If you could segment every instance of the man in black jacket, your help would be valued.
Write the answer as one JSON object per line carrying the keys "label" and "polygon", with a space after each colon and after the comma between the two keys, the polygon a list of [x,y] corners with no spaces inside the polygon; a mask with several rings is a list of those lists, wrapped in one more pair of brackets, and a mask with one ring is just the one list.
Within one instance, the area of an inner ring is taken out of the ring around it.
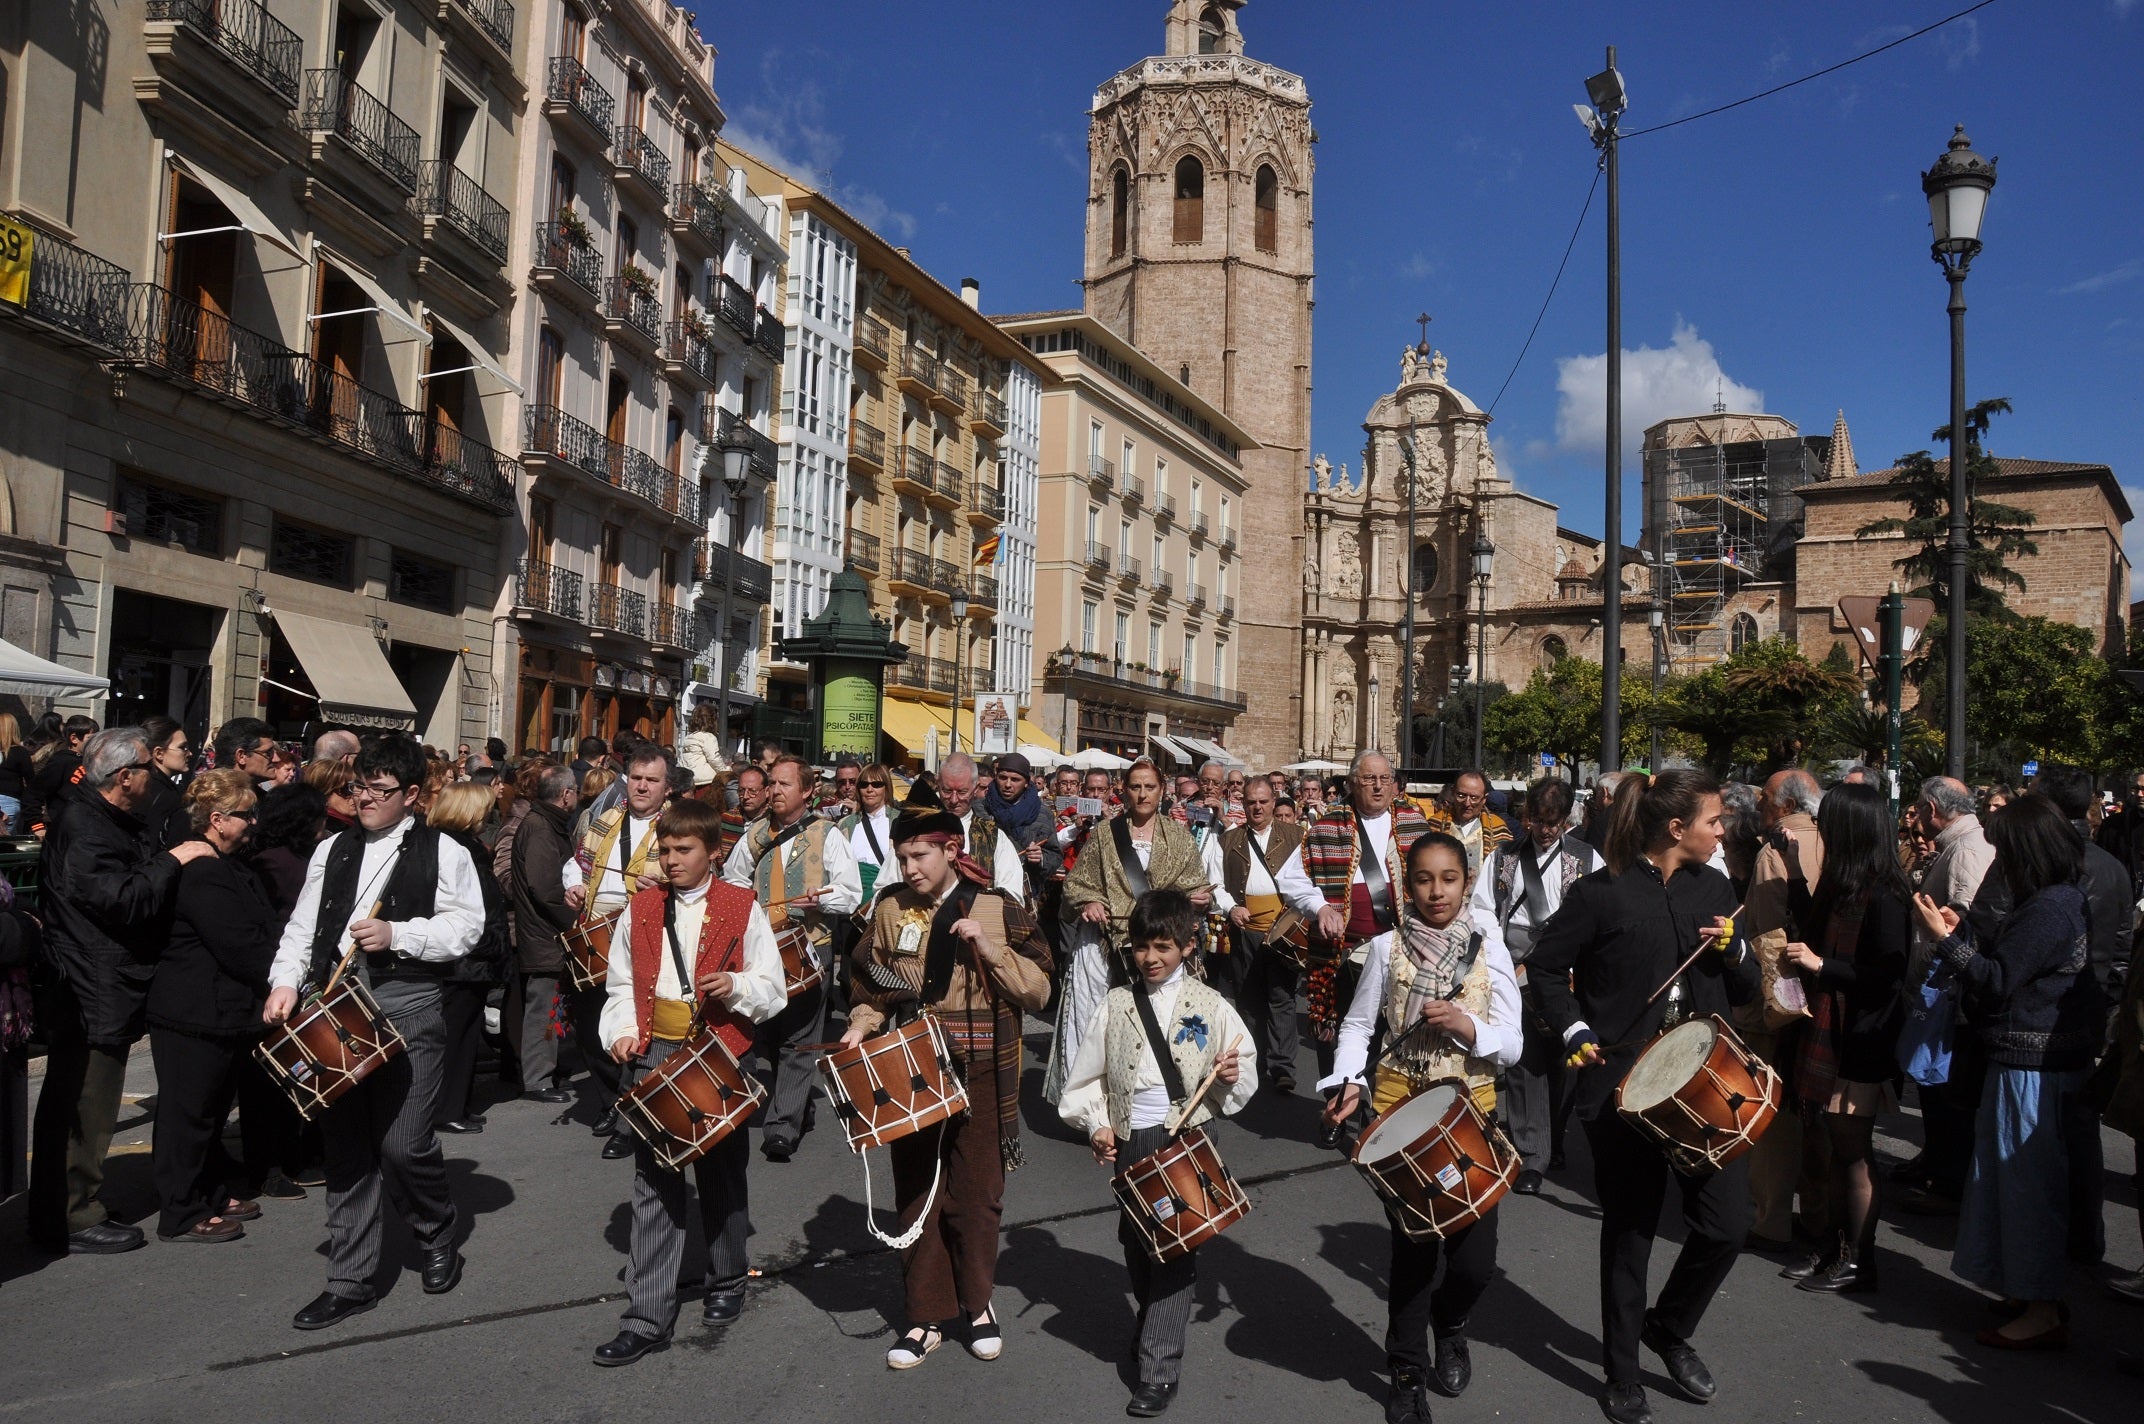
{"label": "man in black jacket", "polygon": [[551,1012],[564,963],[561,935],[578,917],[565,903],[562,871],[573,850],[570,828],[578,800],[578,781],[570,768],[554,766],[545,770],[537,782],[536,797],[516,832],[508,880],[517,929],[517,970],[504,1016],[519,1063],[523,1093],[539,1101],[558,1104],[573,1101],[573,1095],[561,1086],[560,1041],[550,1033]]}
{"label": "man in black jacket", "polygon": [[189,841],[169,851],[158,851],[135,812],[148,800],[152,773],[148,740],[138,728],[119,728],[93,735],[83,746],[83,791],[60,801],[43,854],[47,978],[40,1016],[48,1044],[47,1066],[34,1129],[28,1230],[37,1244],[56,1252],[105,1254],[128,1251],[146,1243],[140,1228],[111,1220],[98,1195],[120,1103],[129,1048],[143,1034],[146,996],[163,943],[181,866],[212,851],[205,842]]}

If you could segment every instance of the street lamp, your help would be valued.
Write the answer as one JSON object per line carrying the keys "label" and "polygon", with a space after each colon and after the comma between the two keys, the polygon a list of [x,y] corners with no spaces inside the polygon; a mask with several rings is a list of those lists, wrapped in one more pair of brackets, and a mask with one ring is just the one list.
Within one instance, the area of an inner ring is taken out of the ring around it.
{"label": "street lamp", "polygon": [[1380,678],[1374,668],[1368,680],[1368,703],[1366,720],[1368,731],[1368,744],[1365,750],[1380,751],[1379,725],[1382,714],[1380,698]]}
{"label": "street lamp", "polygon": [[1482,766],[1485,668],[1486,606],[1487,589],[1492,570],[1495,550],[1485,531],[1478,527],[1471,549],[1473,572],[1478,591],[1477,606],[1477,644],[1476,655],[1474,736],[1472,765],[1477,768]]}
{"label": "street lamp", "polygon": [[1942,268],[1949,287],[1950,349],[1950,508],[1948,538],[1949,571],[1946,688],[1946,773],[1955,780],[1965,778],[1966,636],[1970,501],[1967,469],[1964,304],[1963,290],[1969,264],[1981,249],[1980,227],[1996,176],[1996,160],[1972,152],[1963,125],[1958,124],[1943,156],[1921,178],[1930,205],[1933,258]]}
{"label": "street lamp", "polygon": [[1617,67],[1615,46],[1606,47],[1606,69],[1585,81],[1591,106],[1573,105],[1601,154],[1607,189],[1607,243],[1605,443],[1605,484],[1604,513],[1606,558],[1604,562],[1602,772],[1614,771],[1620,764],[1621,596],[1621,371],[1620,208],[1618,120],[1627,107],[1627,92]]}
{"label": "street lamp", "polygon": [[728,530],[729,552],[725,565],[717,641],[719,655],[718,676],[719,735],[728,755],[731,734],[730,715],[730,694],[733,677],[730,654],[731,612],[737,558],[742,556],[743,503],[749,484],[754,435],[745,419],[740,416],[715,441],[721,462],[723,483],[730,497]]}
{"label": "street lamp", "polygon": [[1647,618],[1651,634],[1652,658],[1652,717],[1650,733],[1649,770],[1652,775],[1659,775],[1662,754],[1659,715],[1659,699],[1663,678],[1665,601],[1656,584],[1649,602]]}
{"label": "street lamp", "polygon": [[952,751],[957,754],[960,750],[960,715],[965,666],[966,640],[965,628],[969,609],[968,595],[964,585],[956,585],[951,592],[950,609],[956,643],[956,678],[953,693],[952,722]]}

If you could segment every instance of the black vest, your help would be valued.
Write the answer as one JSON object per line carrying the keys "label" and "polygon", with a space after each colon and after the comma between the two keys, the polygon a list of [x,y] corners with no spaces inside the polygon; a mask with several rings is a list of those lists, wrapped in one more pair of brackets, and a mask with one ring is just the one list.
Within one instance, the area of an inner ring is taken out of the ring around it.
{"label": "black vest", "polygon": [[[325,867],[313,941],[310,982],[322,985],[345,949],[344,936],[354,910],[364,846],[364,830],[354,826],[335,836]],[[376,896],[381,904],[377,917],[390,922],[431,917],[434,912],[439,864],[440,832],[413,820],[405,832],[396,859]],[[395,979],[438,979],[446,968],[386,952],[366,955],[366,970],[374,982]]]}

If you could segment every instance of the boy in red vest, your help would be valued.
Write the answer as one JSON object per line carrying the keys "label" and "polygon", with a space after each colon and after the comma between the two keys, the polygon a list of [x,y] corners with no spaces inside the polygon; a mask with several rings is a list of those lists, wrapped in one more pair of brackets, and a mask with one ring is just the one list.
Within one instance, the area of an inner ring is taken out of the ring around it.
{"label": "boy in red vest", "polygon": [[[600,1031],[630,1086],[681,1048],[691,1031],[696,1002],[704,1001],[704,1020],[737,1058],[746,1058],[754,1039],[753,1025],[771,1018],[786,1005],[782,964],[768,919],[749,890],[723,883],[715,874],[721,814],[706,802],[674,800],[655,825],[659,862],[666,884],[637,891],[628,909],[630,932],[613,938]],[[669,1339],[678,1311],[676,1288],[687,1243],[685,1174],[658,1164],[646,1142],[637,1143],[627,1283],[629,1302],[618,1336],[594,1351],[596,1365],[628,1365]],[[740,1314],[748,1265],[747,1132],[733,1131],[692,1165],[709,1256],[703,1324],[724,1326]]]}

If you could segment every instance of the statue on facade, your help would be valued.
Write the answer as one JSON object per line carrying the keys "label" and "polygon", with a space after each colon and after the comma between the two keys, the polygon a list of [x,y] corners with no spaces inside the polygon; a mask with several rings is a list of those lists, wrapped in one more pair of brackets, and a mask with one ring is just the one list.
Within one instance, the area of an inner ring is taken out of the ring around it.
{"label": "statue on facade", "polygon": [[1440,385],[1447,384],[1447,372],[1448,362],[1440,350],[1433,353],[1429,363],[1429,376],[1432,381]]}
{"label": "statue on facade", "polygon": [[1355,739],[1355,725],[1354,694],[1351,689],[1341,688],[1333,696],[1332,727],[1329,745],[1336,748],[1348,748],[1353,746]]}
{"label": "statue on facade", "polygon": [[1312,488],[1317,491],[1330,487],[1332,466],[1328,458],[1321,454],[1312,461],[1313,481]]}
{"label": "statue on facade", "polygon": [[1404,346],[1401,362],[1401,385],[1413,383],[1417,379],[1419,358],[1416,349],[1413,345]]}
{"label": "statue on facade", "polygon": [[1342,530],[1336,541],[1331,586],[1335,593],[1343,597],[1358,597],[1361,592],[1361,560],[1359,543],[1354,532]]}

